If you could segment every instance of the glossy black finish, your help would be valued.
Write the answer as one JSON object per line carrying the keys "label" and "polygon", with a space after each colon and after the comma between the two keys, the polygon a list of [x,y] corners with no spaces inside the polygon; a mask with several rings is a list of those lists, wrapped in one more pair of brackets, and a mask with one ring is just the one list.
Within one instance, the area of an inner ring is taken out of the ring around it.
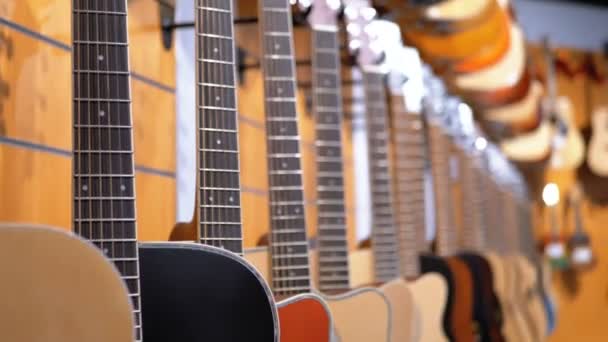
{"label": "glossy black finish", "polygon": [[453,310],[454,294],[455,293],[454,286],[454,279],[451,271],[446,261],[439,257],[426,254],[419,257],[420,263],[420,273],[429,273],[434,272],[443,276],[446,281],[448,288],[448,295],[443,316],[442,319],[444,332],[450,341],[454,341],[455,340],[451,330],[450,314]]}
{"label": "glossy black finish", "polygon": [[278,330],[276,310],[270,291],[257,272],[242,259],[236,255],[216,248],[195,244],[152,243],[139,245],[142,312],[143,316],[143,340],[147,342],[234,341],[277,341]]}
{"label": "glossy black finish", "polygon": [[501,342],[505,340],[501,333],[502,325],[502,313],[498,298],[494,292],[493,276],[488,261],[483,257],[477,254],[471,253],[463,253],[458,256],[460,260],[466,263],[470,270],[473,277],[473,297],[474,303],[473,312],[475,321],[478,323],[478,333],[481,342]]}

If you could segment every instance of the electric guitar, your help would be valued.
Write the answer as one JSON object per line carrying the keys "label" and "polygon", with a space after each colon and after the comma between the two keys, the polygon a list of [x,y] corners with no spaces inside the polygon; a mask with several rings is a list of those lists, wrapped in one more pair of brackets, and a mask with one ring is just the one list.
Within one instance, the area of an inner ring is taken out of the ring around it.
{"label": "electric guitar", "polygon": [[[239,171],[238,121],[236,109],[233,19],[232,2],[213,2],[197,0],[193,4],[195,13],[196,79],[197,182],[195,215],[192,227],[176,226],[176,231],[184,230],[181,234],[198,243],[161,242],[141,244],[139,250],[139,268],[141,275],[142,320],[147,325],[143,330],[143,339],[147,341],[221,341],[238,340],[279,341],[279,335],[277,311],[270,289],[256,269],[243,259]],[[118,109],[106,108],[103,120],[119,118],[123,121],[102,121],[106,124],[119,124],[126,128],[115,131],[123,133],[111,146],[120,146],[123,156],[131,156],[132,149],[128,100],[128,81],[125,77],[124,83],[118,83],[119,94]],[[121,161],[123,169],[106,176],[110,181],[125,182],[125,189],[132,192],[134,177],[122,177],[125,170],[132,176],[132,159]],[[132,206],[122,212],[131,215],[120,222],[122,227],[128,228],[123,238],[135,235],[134,210]],[[127,62],[125,49],[121,65],[125,68]],[[125,46],[126,39],[116,43],[117,47]],[[129,270],[137,270],[137,264],[131,264]],[[114,32],[127,32],[125,27]]]}

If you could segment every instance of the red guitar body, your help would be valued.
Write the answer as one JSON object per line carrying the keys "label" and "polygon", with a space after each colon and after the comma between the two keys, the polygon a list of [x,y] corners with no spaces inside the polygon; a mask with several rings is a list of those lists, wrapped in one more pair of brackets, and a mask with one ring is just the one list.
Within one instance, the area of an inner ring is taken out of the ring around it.
{"label": "red guitar body", "polygon": [[308,293],[294,296],[284,300],[278,303],[278,310],[280,326],[280,342],[330,342],[332,325],[331,318],[328,308],[324,301],[316,295]]}

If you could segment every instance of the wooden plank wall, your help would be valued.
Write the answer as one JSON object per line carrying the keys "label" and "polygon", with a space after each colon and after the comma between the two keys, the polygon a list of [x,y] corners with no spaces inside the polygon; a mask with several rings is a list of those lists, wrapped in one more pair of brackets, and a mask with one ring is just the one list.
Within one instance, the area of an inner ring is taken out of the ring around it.
{"label": "wooden plank wall", "polygon": [[[69,229],[71,225],[71,70],[71,0],[0,0],[0,221],[25,222],[50,225]],[[134,128],[138,221],[138,231],[140,240],[167,240],[175,221],[175,114],[175,51],[162,48],[159,1],[153,0],[129,0],[129,31],[132,77],[132,111],[134,118]],[[268,188],[266,170],[266,146],[261,73],[259,69],[250,69],[245,73],[238,92],[240,117],[241,173],[245,247],[253,247],[268,230]],[[316,208],[313,117],[305,103],[305,91],[301,88],[298,100],[303,157],[307,219],[310,237],[315,235]],[[350,121],[345,121],[344,130],[346,173],[349,238],[354,249],[354,202]],[[257,48],[258,34],[255,24],[237,28],[237,43],[248,51],[251,60],[255,61],[259,52]],[[297,29],[297,51],[300,59],[308,59],[310,40],[306,29]],[[239,9],[242,15],[256,16],[255,1],[241,1]],[[306,67],[298,69],[300,77],[309,77],[310,71]]]}

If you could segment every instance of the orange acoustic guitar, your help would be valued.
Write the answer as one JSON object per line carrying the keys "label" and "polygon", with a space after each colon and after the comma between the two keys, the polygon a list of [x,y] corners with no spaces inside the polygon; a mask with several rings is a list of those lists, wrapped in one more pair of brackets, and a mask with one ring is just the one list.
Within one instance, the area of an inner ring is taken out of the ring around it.
{"label": "orange acoustic guitar", "polygon": [[282,300],[278,305],[281,341],[294,342],[314,342],[329,341],[331,337],[332,321],[328,306],[319,296],[311,292],[311,275],[305,217],[305,207],[302,183],[302,163],[299,150],[300,140],[296,107],[296,89],[291,9],[289,0],[259,0],[258,5],[260,27],[264,89],[266,121],[270,211],[270,232],[271,284],[275,297]]}
{"label": "orange acoustic guitar", "polygon": [[467,99],[472,105],[478,108],[497,107],[516,102],[525,97],[528,93],[531,81],[529,72],[526,66],[525,43],[522,30],[515,24],[511,24],[509,31],[511,39],[509,48],[499,61],[485,68],[470,73],[459,75],[447,75],[447,82],[451,90]]}
{"label": "orange acoustic guitar", "polygon": [[468,0],[464,5],[459,1],[449,1],[443,2],[428,10],[431,14],[436,13],[435,18],[430,18],[418,15],[414,16],[401,16],[398,20],[399,25],[404,28],[403,35],[406,42],[418,48],[423,56],[433,64],[450,64],[471,57],[485,49],[489,49],[504,42],[497,41],[497,37],[503,37],[508,30],[509,18],[495,0],[480,1],[476,0]]}

